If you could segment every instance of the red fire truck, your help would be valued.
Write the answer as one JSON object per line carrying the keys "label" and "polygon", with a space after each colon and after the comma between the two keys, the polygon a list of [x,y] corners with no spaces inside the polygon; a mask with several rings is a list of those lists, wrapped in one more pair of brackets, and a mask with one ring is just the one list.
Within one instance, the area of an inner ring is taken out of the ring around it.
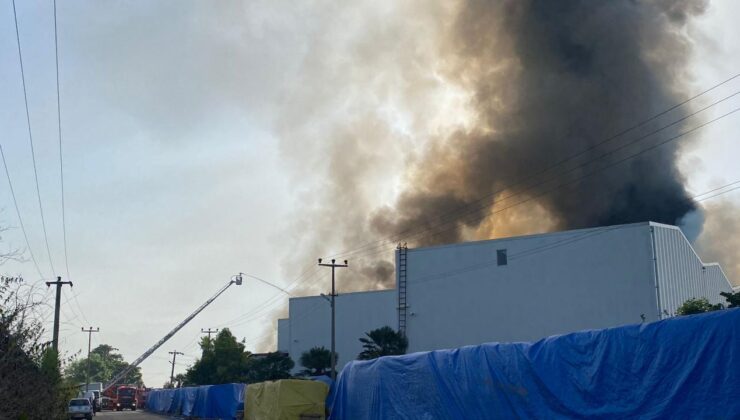
{"label": "red fire truck", "polygon": [[104,409],[110,409],[118,411],[125,409],[135,410],[144,407],[145,395],[143,395],[144,388],[140,388],[135,385],[117,385],[105,390],[102,395],[106,397]]}
{"label": "red fire truck", "polygon": [[126,409],[136,410],[138,406],[137,399],[137,387],[130,385],[122,385],[117,387],[117,393],[116,410],[119,411]]}

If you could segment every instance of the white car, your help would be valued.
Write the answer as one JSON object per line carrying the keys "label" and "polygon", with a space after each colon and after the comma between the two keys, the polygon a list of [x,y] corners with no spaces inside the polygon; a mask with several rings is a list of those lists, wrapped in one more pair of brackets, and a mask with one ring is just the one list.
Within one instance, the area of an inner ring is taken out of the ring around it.
{"label": "white car", "polygon": [[93,408],[89,400],[85,398],[76,398],[69,401],[68,414],[70,419],[81,419],[92,420],[93,412]]}

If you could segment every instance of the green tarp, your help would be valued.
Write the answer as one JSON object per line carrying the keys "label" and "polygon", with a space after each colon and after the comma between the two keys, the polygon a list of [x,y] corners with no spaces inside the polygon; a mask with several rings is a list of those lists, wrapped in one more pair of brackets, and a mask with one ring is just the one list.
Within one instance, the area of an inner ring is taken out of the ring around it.
{"label": "green tarp", "polygon": [[326,384],[317,381],[297,380],[280,380],[247,385],[246,390],[244,420],[282,420],[325,419],[325,401],[329,390]]}

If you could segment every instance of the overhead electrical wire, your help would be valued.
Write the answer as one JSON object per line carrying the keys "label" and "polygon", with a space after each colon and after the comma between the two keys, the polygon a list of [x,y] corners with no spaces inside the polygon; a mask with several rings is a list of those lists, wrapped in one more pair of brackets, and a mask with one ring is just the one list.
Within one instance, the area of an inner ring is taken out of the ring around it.
{"label": "overhead electrical wire", "polygon": [[[695,201],[700,202],[726,194],[736,190],[740,189],[740,185],[735,187],[706,197],[704,197]],[[735,182],[740,184],[740,181]]]}
{"label": "overhead electrical wire", "polygon": [[[590,229],[582,234],[575,237],[566,238],[562,240],[532,248],[510,255],[507,260],[513,260],[570,244],[594,236],[603,234],[613,230],[618,229],[623,226],[618,225],[599,228]],[[460,273],[478,270],[498,263],[496,259],[489,261],[468,266],[442,273],[437,273],[415,279],[414,283],[421,283],[434,280],[441,280]],[[691,201],[704,201],[708,199],[717,197],[736,190],[740,190],[740,185],[734,187],[705,198],[698,200],[695,198],[700,197],[712,192],[721,190],[733,185],[740,184],[739,180],[699,194],[689,199]]]}
{"label": "overhead electrical wire", "polygon": [[[610,168],[683,137],[719,120],[738,112],[740,108],[735,109],[669,138],[654,144],[637,152],[622,158],[596,170],[588,172],[578,178],[556,185],[555,187],[501,209],[497,210],[490,214],[495,214],[504,211],[540,197],[550,194],[568,185],[573,184],[597,173]],[[264,303],[254,310],[224,324],[235,326],[242,325],[256,319],[268,309],[276,303],[275,299],[281,296],[277,296],[272,299]],[[640,140],[647,137],[643,136],[638,139],[605,153],[600,156],[597,160],[602,158],[635,143]],[[700,194],[696,198],[721,189],[736,184],[732,183]],[[738,94],[737,92],[717,102],[718,103]],[[733,189],[706,198],[711,198],[733,190]],[[590,161],[576,168],[582,167],[594,162]],[[430,232],[435,235],[445,232],[444,231]],[[656,134],[656,130],[648,135]],[[388,250],[380,250],[380,252],[388,252]],[[574,168],[572,168],[567,172],[572,172]],[[675,122],[670,124],[674,126]],[[491,216],[486,214],[485,217]]]}
{"label": "overhead electrical wire", "polygon": [[[24,98],[26,117],[34,174],[34,178],[46,249],[50,267],[52,271],[51,278],[54,276],[55,270],[49,244],[48,235],[40,190],[32,129],[31,125],[28,98],[25,76],[15,0],[12,1],[19,62]],[[64,187],[64,179],[63,148],[62,144],[59,67],[56,0],[54,0],[54,26],[57,108],[60,164],[60,176],[62,211],[62,225],[66,275],[70,278],[67,247],[66,218],[66,209]],[[41,278],[45,277],[41,272],[38,262],[30,247],[28,236],[22,221],[14,192],[11,184],[11,189],[16,209],[30,255]],[[89,324],[75,292],[71,297],[79,312],[79,316],[73,307],[69,307],[73,315],[72,321],[81,317]],[[3,158],[7,176],[10,184],[10,177],[3,153]],[[69,306],[70,297],[66,296],[65,307]],[[46,293],[48,297],[49,288]]]}
{"label": "overhead electrical wire", "polygon": [[[739,77],[737,74],[645,120],[601,141],[600,142],[563,159],[541,171],[491,194],[446,214],[451,215],[464,210],[470,212],[469,208],[471,204],[485,200],[532,178],[547,172],[587,153],[650,122]],[[557,187],[544,192],[548,194],[564,186],[578,181],[628,160],[692,133],[710,124],[737,112],[740,107],[720,116],[637,152],[571,181],[555,186]],[[584,167],[613,154],[666,129],[685,121],[691,117],[738,95],[740,90],[729,95],[662,127],[609,151],[574,168],[568,169],[565,174]],[[279,302],[279,294],[251,311],[223,324],[224,325],[239,326],[264,316],[264,312]],[[391,251],[386,249],[382,249],[371,252],[375,248],[384,246],[397,240],[393,238],[369,242],[356,249],[333,255],[332,257],[382,253]],[[740,186],[703,199],[697,197],[728,187],[730,184],[703,193],[696,197],[699,202],[740,188]],[[544,195],[540,194],[534,197],[516,203],[503,209],[498,209],[495,214]],[[310,269],[306,269],[291,285],[300,280]],[[396,235],[396,238],[414,229],[409,228]],[[415,233],[412,237],[417,236],[421,233],[430,232],[430,227],[420,232]],[[504,200],[512,198],[524,192],[507,196]],[[535,187],[545,184],[552,180],[538,183]],[[367,246],[377,242],[380,242],[368,249]],[[444,231],[432,232],[435,236]],[[252,340],[257,340],[270,334]],[[493,203],[484,206],[490,207]],[[531,185],[525,192],[533,187]],[[439,225],[450,223],[448,221]],[[491,216],[487,213],[484,217]],[[285,288],[291,290],[290,286]]]}
{"label": "overhead electrical wire", "polygon": [[[651,146],[638,152],[618,160],[596,170],[589,172],[575,179],[559,184],[554,187],[510,205],[465,221],[472,222],[502,212],[526,203],[558,191],[562,188],[575,183],[602,171],[608,169],[635,157],[655,149],[667,143],[674,141],[721,119],[740,111],[740,107],[733,110],[706,122]],[[457,228],[457,226],[452,226],[447,228],[434,231],[431,229],[426,229],[410,237],[417,240],[438,235]],[[363,256],[373,255],[390,251],[386,249],[380,249],[373,252],[367,251]],[[505,197],[502,201],[522,194],[532,188],[528,188],[527,190]],[[572,169],[579,169],[593,162],[588,162],[580,166]],[[441,227],[448,223],[441,223]],[[534,186],[546,184],[546,182]],[[606,153],[610,154],[614,151]]]}
{"label": "overhead electrical wire", "polygon": [[[708,125],[733,114],[740,111],[739,107],[711,120],[707,121],[677,135],[652,145],[638,152],[620,159],[594,171],[589,172],[582,176],[570,181],[555,186],[555,187],[495,211],[468,221],[473,221],[496,214],[549,194],[559,190],[563,187],[572,184],[597,173],[610,168],[635,157],[694,132]],[[441,234],[458,227],[453,226],[450,228],[432,231],[433,227],[425,229],[408,238],[420,239]],[[637,139],[599,156],[597,159],[600,159],[639,141],[649,136],[642,136]],[[392,250],[370,248],[361,254],[366,257],[377,254],[390,252]],[[736,92],[707,106],[692,114],[693,115],[737,95],[740,92]],[[569,169],[566,173],[593,163],[591,160],[577,167]],[[665,128],[676,124],[675,120],[674,122],[663,128],[654,131],[647,135],[652,135]],[[504,197],[507,199],[520,195],[527,190]],[[536,186],[548,183],[547,182],[536,184]],[[440,226],[450,223],[439,223]],[[688,116],[681,119],[681,121],[685,120]]]}
{"label": "overhead electrical wire", "polygon": [[[586,167],[595,162],[646,139],[695,115],[732,98],[740,94],[739,90],[688,115],[619,146],[579,165],[571,168],[559,174],[561,176]],[[632,158],[689,134],[710,124],[735,113],[738,109],[734,110],[699,125],[667,140],[647,148],[636,154],[627,157],[598,170],[589,172],[586,175],[560,185],[561,186],[573,183]],[[402,239],[413,240],[437,235],[457,228],[458,218],[453,218],[424,229]],[[503,201],[522,195],[535,188],[551,182],[555,179],[546,179],[505,197],[494,203],[484,203],[477,207],[470,207],[481,199],[477,200],[465,206],[463,215],[469,214],[473,215],[477,212],[501,203]],[[530,201],[548,194],[540,194],[491,213],[485,213],[470,219],[465,219],[466,222],[473,222]],[[342,254],[337,256],[349,257],[354,253],[367,253],[371,255],[381,252],[388,252],[388,249],[378,250],[379,247],[385,247],[391,243],[387,241],[364,250],[357,250]],[[452,223],[452,227],[434,232],[433,229]],[[497,193],[505,191],[512,186],[501,188]],[[548,193],[556,190],[560,187],[548,191]],[[374,250],[378,252],[370,252]]]}
{"label": "overhead electrical wire", "polygon": [[58,40],[57,19],[57,2],[54,0],[53,4],[54,24],[55,57],[56,73],[56,96],[57,102],[58,134],[60,169],[61,205],[62,221],[63,243],[65,263],[67,278],[71,279],[69,268],[67,239],[66,218],[65,191],[64,184],[64,170],[63,147],[62,133],[61,112],[60,89]]}
{"label": "overhead electrical wire", "polygon": [[[694,196],[694,199],[696,199],[701,196],[706,195],[713,192],[718,191],[730,186],[740,183],[740,180],[724,185],[705,192],[697,196]],[[700,201],[702,200],[698,200],[696,201]]]}
{"label": "overhead electrical wire", "polygon": [[[59,169],[61,197],[61,209],[64,258],[66,275],[68,280],[72,280],[69,267],[66,215],[65,185],[64,178],[64,163],[63,144],[62,127],[61,106],[60,83],[58,35],[57,14],[57,1],[53,0],[54,31],[55,60],[56,78],[57,119],[57,128],[59,151],[59,159],[60,165]],[[73,300],[80,314],[87,324],[90,324],[78,299],[78,293],[72,293]]]}
{"label": "overhead electrical wire", "polygon": [[[468,209],[472,205],[482,201],[488,200],[505,191],[546,173],[559,166],[583,155],[630,132],[635,130],[682,106],[740,77],[740,72],[698,93],[687,99],[617,133],[608,137],[585,149],[579,151],[556,162],[542,170],[528,175],[512,184],[507,185],[492,193],[479,198],[472,202],[461,206],[449,212],[441,214],[437,217],[442,220],[446,217],[453,216]],[[361,252],[370,247],[371,250],[378,246],[396,243],[400,240],[407,240],[404,236],[416,228],[410,227],[388,238],[368,242],[356,248],[333,255],[333,257],[346,257],[356,253]],[[667,126],[665,128],[676,124],[709,108],[736,96],[740,92],[736,92],[699,110],[691,113]],[[452,221],[458,220],[454,217]]]}
{"label": "overhead electrical wire", "polygon": [[23,236],[26,243],[26,248],[41,280],[47,279],[42,272],[32,249],[23,220],[18,204],[8,167],[6,159],[2,145],[0,143],[0,154],[3,164],[11,195],[16,213]]}
{"label": "overhead electrical wire", "polygon": [[[443,215],[448,216],[464,211],[468,212],[471,205],[491,198],[498,194],[533,178],[544,174],[595,149],[645,125],[729,82],[738,78],[740,74],[737,74],[669,108],[615,134],[585,149],[558,161],[542,170],[530,175],[519,181],[502,189]],[[649,133],[620,146],[565,172],[567,174],[613,154],[668,128],[676,125],[699,113],[739,95],[740,90]],[[740,109],[736,109],[718,117],[626,157],[590,173],[545,192],[547,194],[566,185],[577,181],[640,155],[691,133],[705,126],[735,113]],[[332,257],[367,255],[389,252],[389,249],[375,249],[397,241],[406,233],[414,230],[412,226],[388,239],[368,242],[357,248],[333,255]],[[265,312],[281,300],[279,294],[251,311],[223,324],[234,327],[242,325],[264,316]],[[494,212],[499,212],[524,203],[534,199],[530,198]],[[290,284],[296,283],[309,272],[309,267]],[[740,188],[739,186],[707,198],[711,198]],[[729,186],[729,185],[705,192],[695,198]],[[416,237],[421,233],[430,232],[430,227],[411,236]],[[273,333],[269,333],[249,341],[256,341]],[[509,199],[522,193],[509,195],[505,199]],[[545,183],[541,182],[535,186],[542,185],[552,181],[548,179]],[[492,206],[496,203],[489,203],[485,207]],[[449,224],[449,220],[439,225]],[[291,285],[285,288],[291,291]],[[442,232],[431,232],[435,235]],[[491,216],[487,213],[484,217]],[[703,201],[705,198],[695,201]],[[535,197],[540,198],[541,194]]]}
{"label": "overhead electrical wire", "polygon": [[[721,116],[685,132],[661,142],[639,152],[619,160],[597,170],[587,173],[583,176],[567,182],[559,184],[552,188],[541,193],[515,203],[509,206],[499,209],[484,216],[487,217],[513,208],[525,203],[561,190],[561,188],[577,182],[596,173],[612,167],[624,162],[641,154],[650,151],[667,143],[675,140],[720,119],[740,111],[740,107]],[[726,188],[729,184],[716,189],[705,192],[691,199],[695,202],[700,202],[740,188],[739,186],[712,196],[699,199],[699,197],[721,189]],[[447,228],[430,233],[415,239],[420,239],[444,233],[453,228]],[[368,255],[377,254],[381,252],[386,252],[389,250],[381,250]],[[730,185],[735,185],[738,181]]]}
{"label": "overhead electrical wire", "polygon": [[31,126],[27,92],[25,78],[22,55],[22,50],[20,40],[15,0],[12,0],[13,11],[17,44],[19,63],[20,67],[24,99],[26,117],[32,160],[36,190],[44,237],[49,263],[52,273],[57,272],[54,268],[53,261],[50,250],[40,190],[36,160]]}

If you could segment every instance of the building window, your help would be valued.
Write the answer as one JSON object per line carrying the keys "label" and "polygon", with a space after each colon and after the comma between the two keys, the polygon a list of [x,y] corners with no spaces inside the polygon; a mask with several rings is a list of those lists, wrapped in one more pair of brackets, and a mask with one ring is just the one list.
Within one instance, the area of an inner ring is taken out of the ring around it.
{"label": "building window", "polygon": [[500,266],[507,265],[507,250],[505,249],[500,249],[498,250],[497,251],[497,265]]}

